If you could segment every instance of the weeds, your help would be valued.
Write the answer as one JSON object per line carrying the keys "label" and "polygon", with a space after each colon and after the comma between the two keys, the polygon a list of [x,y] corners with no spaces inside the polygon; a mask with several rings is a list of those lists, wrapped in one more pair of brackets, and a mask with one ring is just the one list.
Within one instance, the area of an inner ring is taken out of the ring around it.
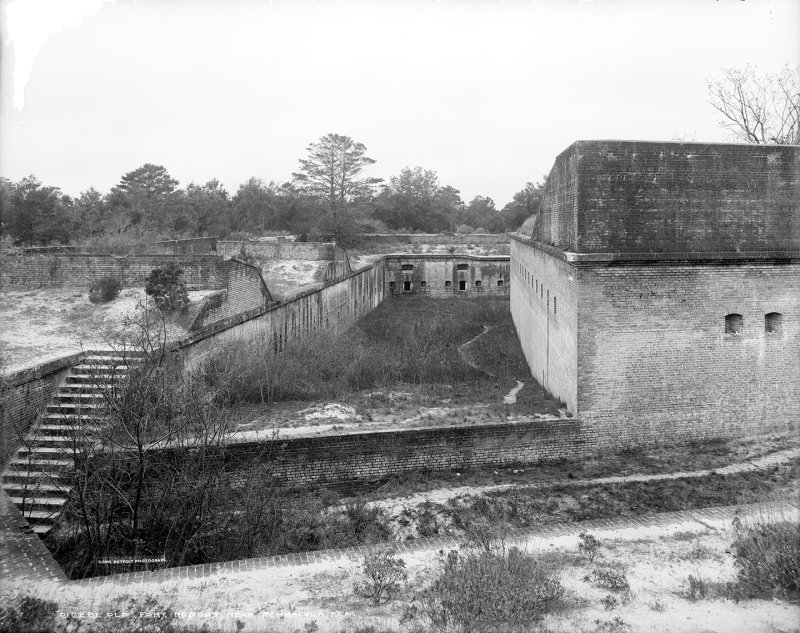
{"label": "weeds", "polygon": [[407,579],[407,572],[405,568],[405,562],[401,559],[397,559],[394,551],[385,551],[365,555],[362,564],[362,571],[366,578],[365,582],[356,583],[354,589],[360,595],[371,600],[376,606],[389,601],[394,593],[399,590],[401,586]]}
{"label": "weeds", "polygon": [[731,546],[736,568],[738,572],[737,583],[743,594],[751,596],[777,596],[797,599],[800,595],[800,524],[787,521],[768,522],[764,518],[750,522],[743,522],[737,517],[734,522],[734,541]]}
{"label": "weeds", "polygon": [[694,601],[705,598],[708,593],[708,588],[705,582],[698,576],[691,574],[686,578],[686,587],[683,593],[684,597],[690,600]]}
{"label": "weeds", "polygon": [[478,633],[493,631],[528,631],[533,624],[557,606],[565,591],[554,570],[542,559],[513,548],[507,550],[501,548],[492,552],[471,550],[464,553],[452,551],[442,557],[438,574],[432,585],[418,593],[405,615],[404,621],[422,620],[436,630]]}
{"label": "weeds", "polygon": [[616,591],[624,591],[629,589],[630,585],[624,572],[621,572],[609,569],[596,569],[584,577],[584,581],[603,588]]}

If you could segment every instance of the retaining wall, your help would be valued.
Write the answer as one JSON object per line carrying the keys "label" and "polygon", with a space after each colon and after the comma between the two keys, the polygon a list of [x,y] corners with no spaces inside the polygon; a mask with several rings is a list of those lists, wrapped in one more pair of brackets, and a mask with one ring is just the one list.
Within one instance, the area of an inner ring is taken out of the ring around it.
{"label": "retaining wall", "polygon": [[40,364],[31,368],[0,377],[0,458],[3,463],[10,458],[20,445],[22,439],[56,391],[71,367],[79,363],[84,356],[83,352]]}
{"label": "retaining wall", "polygon": [[242,249],[247,253],[259,258],[283,260],[309,260],[313,261],[326,260],[335,260],[334,244],[330,242],[301,242],[275,239],[277,240],[252,241],[230,240],[218,240],[217,245],[217,254],[226,258],[234,258],[239,257]]}
{"label": "retaining wall", "polygon": [[470,296],[508,296],[510,262],[508,256],[481,257],[476,256],[430,255],[391,255],[384,258],[386,269],[387,290],[390,295],[401,294],[423,294],[438,298],[446,298]]}
{"label": "retaining wall", "polygon": [[534,463],[564,459],[592,452],[595,447],[583,430],[581,422],[575,418],[486,425],[441,427],[282,439],[265,442],[236,443],[227,447],[225,456],[234,465],[262,455],[275,460],[272,474],[286,484],[300,484],[379,479],[391,475],[423,469],[441,470]]}
{"label": "retaining wall", "polygon": [[52,253],[43,254],[25,253],[19,255],[1,256],[0,261],[0,288],[15,289],[33,289],[47,287],[85,287],[105,276],[114,276],[126,287],[136,286],[143,287],[147,277],[153,269],[174,261],[184,272],[184,279],[188,290],[226,288],[227,268],[224,261],[216,255],[128,255],[122,256],[73,253],[66,254]]}

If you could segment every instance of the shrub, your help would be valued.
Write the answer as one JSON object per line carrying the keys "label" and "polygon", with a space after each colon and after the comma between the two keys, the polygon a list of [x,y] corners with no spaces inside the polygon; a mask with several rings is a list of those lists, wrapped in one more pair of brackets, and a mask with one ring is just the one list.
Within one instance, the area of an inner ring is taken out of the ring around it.
{"label": "shrub", "polygon": [[385,551],[366,554],[362,562],[362,570],[366,578],[365,582],[355,584],[355,591],[364,597],[369,599],[376,605],[382,604],[391,600],[392,596],[407,579],[407,572],[405,568],[405,562],[401,559],[397,559],[394,551]]}
{"label": "shrub", "polygon": [[690,574],[686,580],[686,588],[684,591],[684,596],[688,599],[693,601],[705,598],[708,593],[706,583],[698,576]]}
{"label": "shrub", "polygon": [[146,294],[152,297],[158,307],[163,311],[171,311],[188,303],[188,293],[184,283],[181,279],[183,272],[174,262],[169,262],[165,267],[153,269],[147,278],[145,288]]}
{"label": "shrub", "polygon": [[796,598],[800,597],[800,525],[787,521],[770,523],[763,520],[745,524],[738,520],[733,521],[735,539],[731,546],[738,575],[738,584],[747,596],[782,596]]}
{"label": "shrub", "polygon": [[584,581],[610,590],[621,591],[629,589],[630,585],[624,573],[609,569],[596,569],[584,577]]}
{"label": "shrub", "polygon": [[32,596],[23,596],[16,599],[8,606],[4,605],[0,606],[0,633],[40,633],[54,630],[57,606],[55,602],[43,600]]}
{"label": "shrub", "polygon": [[596,537],[589,533],[579,533],[579,539],[578,550],[590,563],[593,562],[598,552],[601,545],[600,541]]}
{"label": "shrub", "polygon": [[565,591],[553,569],[541,559],[514,548],[495,552],[471,551],[460,553],[453,551],[442,557],[440,570],[432,585],[418,594],[405,615],[405,621],[421,617],[436,629],[443,631],[467,631],[477,633],[495,631],[509,632],[530,630],[531,625],[555,607]]}
{"label": "shrub", "polygon": [[115,277],[110,276],[106,276],[92,283],[89,288],[89,298],[92,303],[105,303],[114,299],[119,295],[122,285]]}

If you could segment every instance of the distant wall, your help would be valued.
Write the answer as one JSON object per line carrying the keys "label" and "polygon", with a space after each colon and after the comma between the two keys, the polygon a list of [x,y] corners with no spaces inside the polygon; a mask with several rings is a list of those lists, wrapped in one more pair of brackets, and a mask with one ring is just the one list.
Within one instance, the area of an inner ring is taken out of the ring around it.
{"label": "distant wall", "polygon": [[172,347],[172,362],[185,367],[196,366],[228,346],[240,342],[280,351],[292,340],[323,331],[340,332],[345,330],[380,304],[384,298],[384,261],[378,261],[372,265],[324,287],[306,292],[280,304],[255,309],[212,324],[195,333]]}
{"label": "distant wall", "polygon": [[227,270],[226,287],[225,291],[212,296],[208,299],[190,327],[189,330],[200,330],[216,323],[225,321],[239,314],[262,308],[274,302],[260,271],[257,267],[234,260],[224,261],[224,265]]}
{"label": "distant wall", "polygon": [[326,260],[335,260],[334,243],[320,242],[302,242],[285,240],[245,241],[221,240],[217,242],[217,253],[221,256],[227,258],[239,258],[242,248],[253,256],[265,259],[290,260],[309,260],[313,261]]}
{"label": "distant wall", "polygon": [[143,287],[146,278],[154,268],[163,266],[170,262],[174,262],[183,269],[185,282],[188,289],[221,289],[226,287],[227,269],[223,260],[215,255],[130,255],[122,256],[69,253],[65,254],[39,254],[26,253],[0,257],[0,288],[13,289],[31,289],[47,287],[78,287],[85,288],[93,282],[105,276],[114,276],[126,287]]}
{"label": "distant wall", "polygon": [[509,292],[509,257],[505,256],[490,257],[437,255],[391,255],[384,258],[386,271],[387,291],[390,295],[399,294],[423,294],[440,298],[463,296],[507,296]]}
{"label": "distant wall", "polygon": [[509,254],[509,237],[504,233],[498,234],[367,234],[360,236],[358,244],[352,251],[363,254],[402,253],[424,253],[426,246],[454,247],[454,255],[458,247],[471,246],[483,247],[495,254],[504,255]]}
{"label": "distant wall", "polygon": [[78,364],[84,356],[83,352],[41,364],[32,368],[0,376],[0,458],[4,464],[21,445],[21,441],[33,423],[52,397],[72,366]]}
{"label": "distant wall", "polygon": [[204,237],[173,240],[168,240],[151,243],[142,243],[104,246],[58,246],[28,247],[23,250],[27,253],[36,254],[80,253],[89,254],[113,254],[117,255],[134,254],[173,254],[177,255],[192,254],[207,254],[216,252],[217,237]]}
{"label": "distant wall", "polygon": [[239,443],[227,446],[226,457],[234,464],[263,455],[275,460],[271,473],[287,484],[300,484],[372,479],[423,469],[440,470],[524,464],[564,459],[592,452],[595,448],[583,432],[581,422],[573,419],[559,419],[516,423],[395,430],[299,438],[278,439],[274,441]]}

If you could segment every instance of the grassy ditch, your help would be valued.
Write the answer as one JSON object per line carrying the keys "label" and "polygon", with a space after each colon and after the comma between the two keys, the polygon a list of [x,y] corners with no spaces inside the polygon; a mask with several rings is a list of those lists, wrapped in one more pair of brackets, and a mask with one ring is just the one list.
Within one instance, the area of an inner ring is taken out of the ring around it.
{"label": "grassy ditch", "polygon": [[[266,406],[295,401],[337,400],[352,403],[366,409],[403,408],[392,396],[392,392],[414,392],[409,406],[435,405],[445,401],[455,404],[498,402],[518,379],[527,384],[519,396],[519,410],[554,413],[562,406],[532,379],[513,327],[507,299],[456,299],[445,301],[417,296],[388,299],[348,331],[338,336],[322,333],[289,343],[274,357],[270,341],[231,347],[218,355],[207,369],[206,382],[220,401],[231,407],[258,405]],[[465,350],[465,356],[480,368],[472,367],[459,353],[459,348],[483,331],[485,325],[490,331]]]}
{"label": "grassy ditch", "polygon": [[507,528],[524,528],[551,523],[638,516],[663,512],[752,503],[775,497],[797,495],[800,490],[800,460],[795,459],[784,464],[758,471],[725,475],[711,474],[703,477],[591,485],[555,484],[526,488],[515,488],[478,495],[466,495],[452,498],[443,503],[427,501],[413,508],[404,508],[397,517],[400,524],[422,536],[460,534],[477,522],[487,523],[500,532]]}

